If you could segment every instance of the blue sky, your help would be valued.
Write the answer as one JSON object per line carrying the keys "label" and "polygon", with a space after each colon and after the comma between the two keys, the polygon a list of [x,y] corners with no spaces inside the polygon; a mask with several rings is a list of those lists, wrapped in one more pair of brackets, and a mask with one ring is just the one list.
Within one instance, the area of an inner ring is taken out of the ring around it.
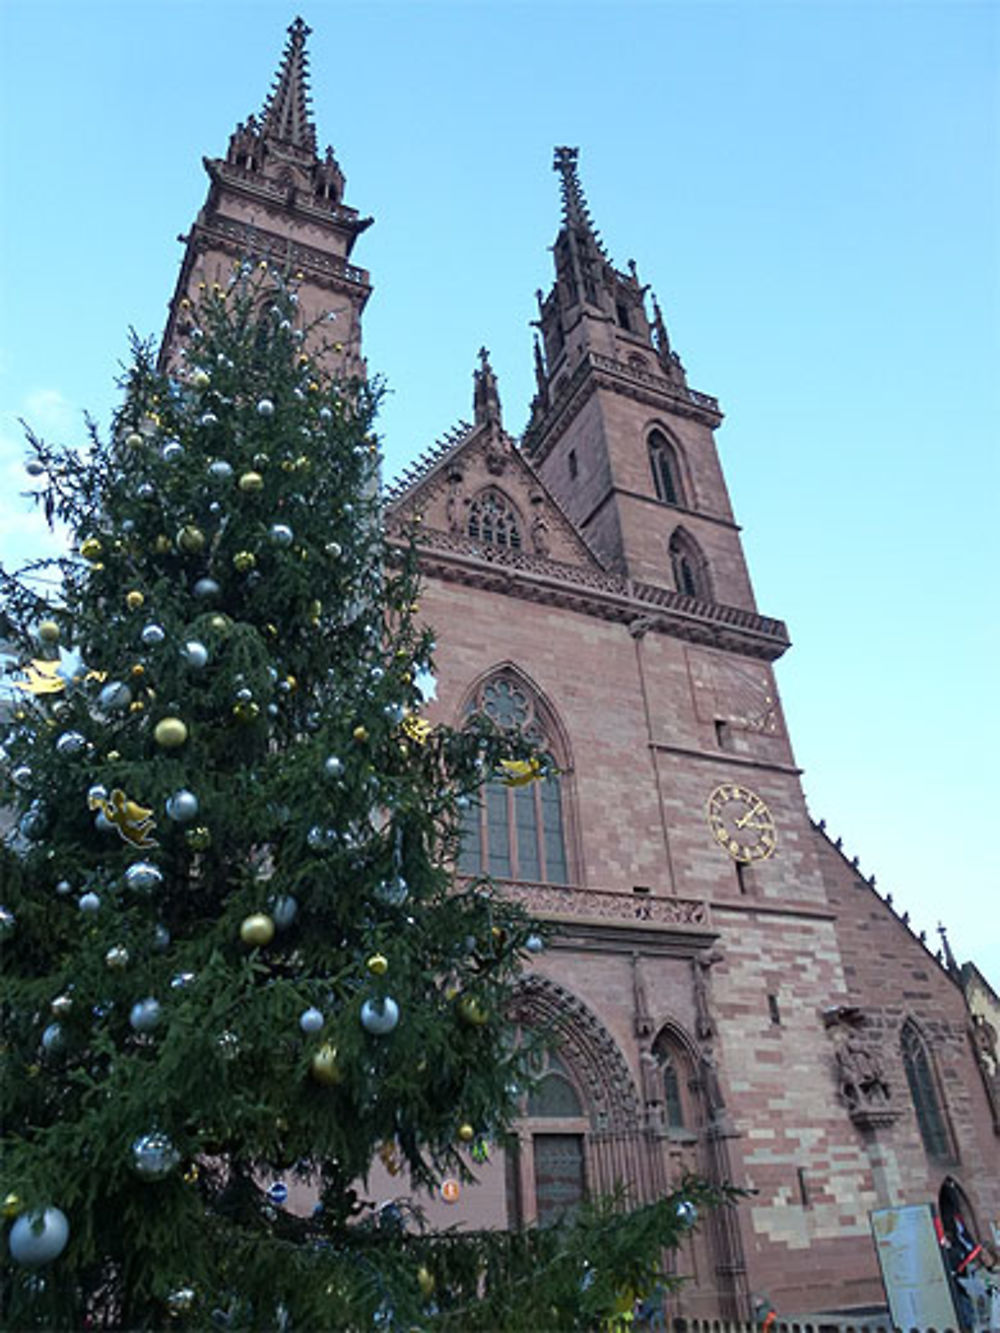
{"label": "blue sky", "polygon": [[[471,374],[480,343],[490,346],[510,430],[522,428],[531,391],[530,327],[536,288],[548,285],[559,208],[552,145],[578,144],[589,205],[617,264],[632,258],[656,292],[693,387],[719,396],[727,417],[718,439],[762,612],[786,618],[795,646],[779,666],[779,684],[811,808],[922,930],[947,922],[954,947],[1000,985],[1000,837],[993,758],[997,748],[996,505],[1000,384],[1000,7],[991,3],[673,3],[644,0],[434,4],[314,0],[301,11],[310,24],[314,105],[321,143],[332,142],[348,179],[346,202],[377,218],[354,252],[376,285],[365,323],[365,353],[392,389],[381,420],[390,474],[471,410]],[[182,253],[178,242],[206,195],[201,155],[221,155],[235,122],[261,106],[294,5],[153,0],[126,4],[4,0],[0,12],[0,560],[37,552],[45,539],[15,498],[24,481],[18,415],[65,442],[81,438],[84,408],[106,423],[129,326],[158,335]]]}

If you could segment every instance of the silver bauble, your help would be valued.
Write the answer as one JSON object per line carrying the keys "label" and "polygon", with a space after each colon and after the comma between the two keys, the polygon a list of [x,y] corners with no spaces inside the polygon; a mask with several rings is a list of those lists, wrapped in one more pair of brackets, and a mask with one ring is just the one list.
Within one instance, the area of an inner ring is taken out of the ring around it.
{"label": "silver bauble", "polygon": [[152,623],[145,626],[142,631],[140,637],[142,644],[147,647],[155,647],[163,642],[166,636],[163,627],[158,624]]}
{"label": "silver bauble", "polygon": [[176,1316],[188,1313],[193,1308],[196,1298],[194,1288],[185,1286],[177,1288],[168,1293],[166,1300],[168,1310],[171,1315]]}
{"label": "silver bauble", "polygon": [[161,924],[157,924],[154,929],[153,933],[152,946],[155,952],[163,953],[169,946],[171,941],[170,931]]}
{"label": "silver bauble", "polygon": [[327,777],[334,779],[338,779],[343,775],[344,769],[343,761],[337,755],[329,755],[324,762],[324,771]]}
{"label": "silver bauble", "polygon": [[188,822],[196,817],[200,808],[197,796],[192,792],[186,789],[181,789],[169,797],[165,804],[166,815],[173,821],[180,823]]}
{"label": "silver bauble", "polygon": [[20,818],[18,826],[19,831],[23,837],[31,841],[37,841],[44,837],[47,825],[47,815],[43,807],[36,803]]}
{"label": "silver bauble", "polygon": [[129,1021],[133,1029],[138,1032],[150,1032],[158,1026],[162,1018],[162,1009],[160,1003],[152,996],[137,1002],[131,1008]]}
{"label": "silver bauble", "polygon": [[159,886],[163,879],[163,872],[154,864],[147,861],[140,861],[133,864],[127,868],[124,875],[125,885],[131,889],[141,892],[147,892]]}
{"label": "silver bauble", "polygon": [[331,540],[324,545],[325,553],[333,559],[338,559],[342,553],[342,546],[337,542]]}
{"label": "silver bauble", "polygon": [[36,477],[43,475],[45,471],[44,465],[38,459],[31,459],[25,465],[25,470],[29,476]]}
{"label": "silver bauble", "polygon": [[57,739],[55,745],[56,752],[63,757],[73,757],[83,752],[86,747],[86,738],[79,731],[68,731],[61,734]]}
{"label": "silver bauble", "polygon": [[272,525],[269,531],[269,536],[272,543],[277,546],[284,548],[290,546],[295,538],[292,530],[287,524],[277,523]]}
{"label": "silver bauble", "polygon": [[200,599],[205,600],[217,598],[221,590],[220,586],[216,580],[205,577],[196,581],[193,587],[193,594]]}
{"label": "silver bauble", "polygon": [[8,1240],[8,1246],[12,1260],[23,1267],[37,1267],[53,1261],[63,1252],[69,1237],[69,1226],[66,1216],[60,1209],[52,1207],[41,1209],[21,1214],[12,1225]]}
{"label": "silver bauble", "polygon": [[67,993],[62,993],[54,998],[50,1006],[51,1011],[56,1018],[66,1017],[71,1011],[73,1007],[73,999],[71,995]]}
{"label": "silver bauble", "polygon": [[100,897],[95,893],[91,891],[83,894],[79,900],[79,910],[87,914],[91,914],[95,913],[99,910],[101,903]]}
{"label": "silver bauble", "polygon": [[68,880],[62,879],[55,884],[55,892],[61,896],[65,896],[71,893],[72,887]]}
{"label": "silver bauble", "polygon": [[178,990],[185,989],[196,981],[196,974],[189,971],[177,973],[172,977],[170,983],[171,989]]}
{"label": "silver bauble", "polygon": [[132,701],[132,692],[128,685],[120,681],[113,681],[103,686],[98,697],[98,703],[101,710],[105,713],[122,711],[126,709]]}
{"label": "silver bauble", "polygon": [[16,926],[16,919],[14,913],[9,909],[0,905],[0,941],[7,940],[13,933]]}
{"label": "silver bauble", "polygon": [[178,440],[170,440],[162,448],[160,452],[161,458],[166,462],[171,463],[179,461],[184,455],[185,451],[183,446]]}
{"label": "silver bauble", "polygon": [[209,473],[214,479],[222,481],[229,480],[233,474],[233,470],[232,466],[228,461],[221,459],[216,459],[210,463],[208,469]]}
{"label": "silver bauble", "polygon": [[205,427],[215,427],[218,423],[218,418],[213,412],[205,412],[199,419],[199,424]]}
{"label": "silver bauble", "polygon": [[274,412],[274,405],[272,401],[266,398],[262,398],[257,404],[257,412],[261,417],[269,418],[273,416]]}
{"label": "silver bauble", "polygon": [[298,909],[298,903],[294,896],[285,894],[277,897],[269,905],[270,914],[278,930],[288,929],[293,923],[296,917]]}
{"label": "silver bauble", "polygon": [[677,1203],[675,1210],[676,1216],[683,1226],[690,1228],[694,1226],[698,1220],[698,1210],[694,1203],[688,1200],[682,1200]]}
{"label": "silver bauble", "polygon": [[45,1052],[50,1055],[55,1055],[60,1053],[65,1049],[66,1041],[64,1030],[60,1023],[55,1022],[48,1025],[42,1033],[41,1043]]}
{"label": "silver bauble", "polygon": [[376,898],[384,904],[391,906],[400,906],[408,899],[409,889],[407,882],[400,874],[389,879],[381,881],[376,887],[374,891]]}
{"label": "silver bauble", "polygon": [[22,790],[28,789],[31,785],[33,778],[33,774],[31,768],[27,765],[20,765],[11,772],[11,779],[15,786]]}
{"label": "silver bauble", "polygon": [[137,487],[136,492],[137,498],[143,501],[147,501],[152,500],[155,496],[155,488],[150,482],[143,482]]}
{"label": "silver bauble", "polygon": [[391,996],[386,996],[380,999],[371,998],[365,1001],[360,1012],[361,1025],[372,1035],[386,1035],[394,1030],[399,1020],[399,1007]]}
{"label": "silver bauble", "polygon": [[313,1006],[303,1011],[299,1020],[299,1024],[302,1031],[308,1034],[313,1034],[319,1032],[322,1028],[324,1024],[324,1017],[321,1011]]}
{"label": "silver bauble", "polygon": [[128,949],[123,945],[115,945],[108,949],[105,955],[105,962],[107,967],[113,970],[121,970],[127,966],[130,958]]}
{"label": "silver bauble", "polygon": [[88,788],[87,797],[88,804],[92,809],[99,803],[108,800],[108,789],[102,784],[94,784]]}
{"label": "silver bauble", "polygon": [[529,952],[535,954],[541,953],[544,948],[544,942],[541,936],[534,934],[530,934],[525,941],[525,949]]}
{"label": "silver bauble", "polygon": [[160,1132],[153,1132],[141,1136],[132,1143],[131,1150],[133,1166],[138,1175],[147,1180],[160,1180],[169,1175],[179,1163],[181,1156],[167,1135]]}
{"label": "silver bauble", "polygon": [[201,669],[207,664],[209,655],[207,647],[199,641],[189,640],[184,645],[181,652],[185,662],[194,669]]}

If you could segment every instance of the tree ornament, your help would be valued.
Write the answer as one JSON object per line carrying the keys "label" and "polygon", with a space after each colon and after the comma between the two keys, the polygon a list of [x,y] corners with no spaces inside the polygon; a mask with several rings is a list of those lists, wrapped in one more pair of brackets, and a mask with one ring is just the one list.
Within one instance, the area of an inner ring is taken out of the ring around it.
{"label": "tree ornament", "polygon": [[191,555],[198,554],[204,549],[206,541],[204,532],[194,524],[186,524],[180,528],[176,536],[175,543],[178,549],[185,554]]}
{"label": "tree ornament", "polygon": [[188,728],[180,718],[170,716],[162,719],[157,724],[154,730],[154,737],[157,743],[164,749],[173,749],[178,748],[184,744],[188,737]]}
{"label": "tree ornament", "polygon": [[303,1033],[314,1034],[320,1031],[324,1024],[324,1017],[321,1011],[313,1006],[303,1011],[298,1022]]}
{"label": "tree ornament", "polygon": [[58,1258],[65,1248],[69,1237],[69,1226],[66,1215],[59,1209],[52,1206],[19,1215],[12,1227],[7,1241],[12,1260],[23,1267],[35,1267],[44,1265]]}
{"label": "tree ornament", "polygon": [[42,1047],[46,1054],[53,1056],[63,1052],[66,1045],[65,1031],[59,1022],[53,1022],[44,1029],[41,1040]]}
{"label": "tree ornament", "polygon": [[174,1289],[168,1293],[166,1300],[167,1308],[170,1315],[175,1318],[190,1312],[194,1305],[196,1298],[194,1288],[187,1286]]}
{"label": "tree ornament", "polygon": [[5,907],[0,906],[0,942],[7,940],[14,932],[16,925],[16,919],[14,913]]}
{"label": "tree ornament", "polygon": [[272,417],[274,413],[274,405],[272,401],[266,398],[261,398],[257,404],[257,412],[261,417],[268,418]]}
{"label": "tree ornament", "polygon": [[19,820],[18,829],[22,836],[30,841],[38,841],[45,836],[48,823],[48,815],[42,803],[35,801],[32,805]]}
{"label": "tree ornament", "polygon": [[134,1169],[139,1176],[148,1181],[158,1181],[169,1175],[180,1162],[180,1154],[166,1134],[156,1131],[141,1136],[134,1140],[131,1147],[132,1163]]}
{"label": "tree ornament", "polygon": [[184,446],[177,440],[170,440],[161,448],[160,455],[163,460],[168,463],[174,463],[179,461],[185,454]]}
{"label": "tree ornament", "polygon": [[259,472],[255,471],[249,471],[241,475],[238,484],[241,491],[245,493],[255,493],[260,492],[263,488],[263,479]]}
{"label": "tree ornament", "polygon": [[274,937],[275,931],[275,923],[271,917],[263,913],[256,913],[245,918],[240,927],[240,936],[243,943],[249,947],[263,947],[270,943]]}
{"label": "tree ornament", "polygon": [[161,625],[154,623],[150,623],[145,626],[141,632],[140,637],[141,643],[146,647],[154,647],[163,643],[166,636],[164,629]]}
{"label": "tree ornament", "polygon": [[475,1135],[475,1131],[473,1126],[467,1122],[460,1125],[457,1131],[457,1137],[461,1142],[468,1143],[474,1139]]}
{"label": "tree ornament", "polygon": [[180,789],[168,798],[165,804],[165,808],[168,818],[178,823],[184,823],[189,822],[197,816],[199,809],[199,802],[197,796],[192,792],[186,789]]}
{"label": "tree ornament", "polygon": [[327,777],[334,779],[338,779],[343,775],[344,769],[344,765],[341,759],[335,755],[329,755],[324,762],[324,771]]}
{"label": "tree ornament", "polygon": [[271,901],[271,914],[278,930],[284,930],[290,928],[296,918],[298,910],[298,903],[293,895],[282,895]]}
{"label": "tree ornament", "polygon": [[170,987],[174,990],[180,990],[185,989],[192,985],[196,979],[196,974],[189,971],[185,971],[174,974],[170,981]]}
{"label": "tree ornament", "polygon": [[199,369],[192,375],[191,382],[195,389],[202,390],[208,387],[210,383],[210,376],[203,370]]}
{"label": "tree ornament", "polygon": [[148,997],[132,1005],[129,1018],[130,1024],[135,1031],[142,1033],[150,1032],[158,1026],[162,1018],[162,1009],[160,1003],[153,997]]}
{"label": "tree ornament", "polygon": [[33,772],[29,765],[20,765],[11,771],[11,779],[14,785],[20,790],[27,790],[31,786],[33,779]]}
{"label": "tree ornament", "polygon": [[37,629],[37,637],[42,643],[52,645],[58,643],[60,638],[60,629],[58,624],[54,620],[48,619],[40,622]]}
{"label": "tree ornament", "polygon": [[375,897],[383,904],[395,907],[402,906],[406,901],[409,895],[409,888],[406,880],[400,875],[379,882],[374,891]]}
{"label": "tree ornament", "polygon": [[460,1019],[466,1026],[475,1027],[483,1027],[489,1020],[488,1013],[477,998],[471,995],[461,995],[457,1003],[457,1011]]}
{"label": "tree ornament", "polygon": [[339,559],[342,554],[342,546],[337,542],[331,540],[325,544],[324,549],[325,553],[332,559]]}
{"label": "tree ornament", "polygon": [[55,892],[61,896],[65,896],[71,893],[72,887],[68,880],[63,879],[57,882],[55,886]]}
{"label": "tree ornament", "polygon": [[89,809],[99,809],[98,822],[103,818],[106,825],[117,829],[121,837],[131,845],[141,849],[155,847],[157,843],[152,834],[155,824],[152,810],[128,799],[122,789],[113,789],[107,799],[100,797],[93,787],[88,795]]}
{"label": "tree ornament", "polygon": [[233,715],[238,721],[249,724],[257,719],[260,713],[260,706],[253,699],[248,700],[240,700],[235,703],[232,710]]}
{"label": "tree ornament", "polygon": [[237,572],[244,573],[256,568],[256,557],[253,552],[246,550],[240,550],[235,553],[232,559],[233,565]]}
{"label": "tree ornament", "polygon": [[132,589],[126,595],[125,600],[127,609],[134,611],[139,609],[144,605],[145,597],[142,591],[137,589]]}
{"label": "tree ornament", "polygon": [[389,966],[388,961],[384,955],[380,953],[375,953],[368,958],[366,962],[366,967],[371,974],[377,976],[382,976],[386,974]]}
{"label": "tree ornament", "polygon": [[181,654],[186,664],[192,668],[198,670],[204,668],[208,661],[209,655],[207,647],[201,642],[196,640],[188,640],[182,647]]}
{"label": "tree ornament", "polygon": [[292,529],[286,524],[277,523],[272,525],[269,531],[269,537],[272,544],[280,548],[286,548],[290,546],[295,538]]}
{"label": "tree ornament", "polygon": [[4,1198],[0,1207],[0,1216],[8,1220],[17,1217],[23,1210],[23,1204],[20,1196],[13,1192],[9,1192]]}
{"label": "tree ornament", "polygon": [[155,952],[161,953],[166,951],[170,944],[171,940],[171,936],[169,930],[159,922],[154,928],[152,938],[152,947]]}
{"label": "tree ornament", "polygon": [[139,500],[144,501],[152,500],[155,496],[155,488],[150,482],[142,482],[136,489],[136,495]]}
{"label": "tree ornament", "polygon": [[154,863],[147,861],[138,861],[128,867],[124,875],[124,880],[127,887],[138,892],[148,892],[160,886],[163,881],[163,873]]}
{"label": "tree ornament", "polygon": [[34,659],[24,669],[27,680],[14,682],[17,689],[37,696],[59,694],[65,690],[66,683],[60,672],[61,665],[58,660],[46,659]]}
{"label": "tree ornament", "polygon": [[60,735],[57,739],[55,745],[56,752],[63,757],[72,757],[82,753],[86,746],[86,739],[79,731],[68,731]]}
{"label": "tree ornament", "polygon": [[217,459],[210,463],[208,469],[210,476],[219,481],[226,481],[230,480],[233,474],[233,470],[232,466],[227,460]]}
{"label": "tree ornament", "polygon": [[88,537],[80,544],[80,554],[89,561],[94,562],[99,561],[103,553],[103,547],[101,541],[96,537]]}
{"label": "tree ornament", "polygon": [[94,914],[99,910],[101,903],[100,897],[95,893],[91,891],[81,895],[78,905],[81,912],[88,914]]}
{"label": "tree ornament", "polygon": [[130,959],[129,950],[123,945],[118,945],[110,947],[105,955],[105,963],[108,968],[114,970],[121,970],[128,966]]}
{"label": "tree ornament", "polygon": [[101,689],[98,699],[98,705],[102,712],[108,713],[124,711],[132,701],[132,692],[128,685],[120,681],[111,681]]}
{"label": "tree ornament", "polygon": [[369,737],[369,732],[365,726],[358,724],[353,730],[352,735],[354,740],[359,743],[363,743],[367,741]]}
{"label": "tree ornament", "polygon": [[212,841],[210,829],[202,824],[186,831],[185,836],[186,843],[192,850],[200,852],[208,849]]}
{"label": "tree ornament", "polygon": [[533,933],[526,936],[524,948],[530,953],[535,954],[543,953],[544,947],[544,941],[540,935]]}
{"label": "tree ornament", "polygon": [[192,589],[194,596],[202,600],[212,600],[218,597],[221,591],[220,584],[214,579],[205,577],[197,580]]}
{"label": "tree ornament", "polygon": [[390,996],[367,999],[363,1004],[360,1013],[360,1021],[365,1030],[373,1035],[380,1036],[390,1034],[399,1022],[399,1009],[394,999]]}
{"label": "tree ornament", "polygon": [[313,1056],[310,1063],[310,1075],[318,1083],[325,1086],[337,1085],[343,1082],[344,1074],[337,1062],[337,1048],[329,1043],[323,1045]]}
{"label": "tree ornament", "polygon": [[682,1226],[689,1229],[695,1226],[698,1220],[698,1211],[696,1205],[692,1202],[688,1200],[681,1200],[676,1204],[675,1213]]}
{"label": "tree ornament", "polygon": [[142,435],[135,431],[131,431],[124,439],[124,444],[131,449],[137,449],[142,447],[145,441]]}
{"label": "tree ornament", "polygon": [[425,1300],[430,1298],[433,1294],[436,1286],[436,1281],[432,1273],[425,1266],[421,1265],[417,1270],[416,1276],[419,1289]]}

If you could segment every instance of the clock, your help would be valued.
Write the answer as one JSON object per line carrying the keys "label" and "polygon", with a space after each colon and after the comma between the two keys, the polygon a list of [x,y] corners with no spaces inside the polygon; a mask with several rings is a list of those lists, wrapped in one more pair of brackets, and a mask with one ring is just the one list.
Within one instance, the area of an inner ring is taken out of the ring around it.
{"label": "clock", "polygon": [[776,835],[773,818],[765,802],[749,788],[736,783],[722,783],[712,791],[707,801],[706,812],[709,825],[716,840],[735,861],[746,863],[766,859],[775,851]]}

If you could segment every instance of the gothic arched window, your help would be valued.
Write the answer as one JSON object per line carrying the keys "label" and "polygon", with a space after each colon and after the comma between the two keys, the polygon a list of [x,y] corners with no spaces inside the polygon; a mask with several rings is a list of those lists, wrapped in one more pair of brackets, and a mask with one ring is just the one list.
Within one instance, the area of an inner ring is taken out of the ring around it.
{"label": "gothic arched window", "polygon": [[469,537],[488,545],[515,550],[520,549],[522,544],[520,515],[506,495],[493,487],[473,498],[470,507],[467,529]]}
{"label": "gothic arched window", "polygon": [[658,1065],[664,1124],[668,1130],[693,1130],[696,1120],[692,1106],[692,1090],[693,1074],[690,1055],[668,1028],[664,1028],[658,1035],[651,1049]]}
{"label": "gothic arched window", "polygon": [[668,548],[671,562],[675,586],[678,592],[706,601],[713,600],[707,562],[696,542],[686,531],[678,527],[671,536]]}
{"label": "gothic arched window", "polygon": [[[491,779],[482,790],[478,804],[471,805],[465,813],[459,870],[467,874],[488,874],[498,878],[564,885],[569,882],[562,781],[556,772],[523,786],[510,786],[498,778]],[[483,713],[502,731],[519,732],[552,757],[554,768],[560,765],[555,728],[531,690],[512,672],[501,672],[482,683],[469,705],[469,713]]]}
{"label": "gothic arched window", "polygon": [[661,430],[653,429],[648,436],[648,449],[651,468],[657,497],[661,502],[672,505],[683,505],[684,499],[677,453],[673,446]]}
{"label": "gothic arched window", "polygon": [[930,1051],[925,1040],[914,1022],[908,1019],[903,1026],[901,1037],[902,1058],[920,1132],[927,1155],[938,1160],[950,1162],[956,1159]]}

